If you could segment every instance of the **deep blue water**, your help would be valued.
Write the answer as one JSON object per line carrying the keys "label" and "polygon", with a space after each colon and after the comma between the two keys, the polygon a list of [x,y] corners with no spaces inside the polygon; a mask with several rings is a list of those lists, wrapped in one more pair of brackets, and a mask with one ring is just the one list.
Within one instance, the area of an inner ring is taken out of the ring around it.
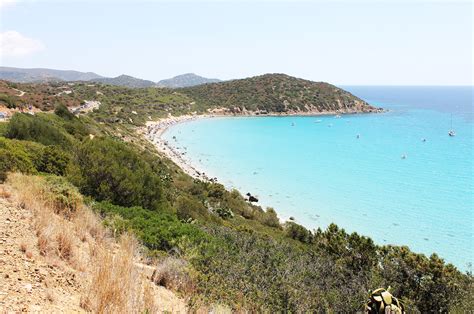
{"label": "deep blue water", "polygon": [[[203,119],[174,126],[163,136],[178,147],[187,147],[187,156],[196,167],[217,178],[228,187],[234,187],[245,193],[250,192],[259,196],[261,206],[273,206],[283,220],[293,216],[300,223],[310,228],[325,227],[332,221],[350,232],[354,231],[371,237],[380,244],[408,245],[412,250],[429,255],[434,252],[464,270],[469,269],[468,264],[473,262],[473,210],[474,206],[473,171],[473,87],[345,87],[344,88],[372,104],[389,109],[388,113],[357,115],[309,117],[259,117]],[[450,138],[447,133],[452,125],[458,135]],[[170,139],[176,135],[177,141]]]}

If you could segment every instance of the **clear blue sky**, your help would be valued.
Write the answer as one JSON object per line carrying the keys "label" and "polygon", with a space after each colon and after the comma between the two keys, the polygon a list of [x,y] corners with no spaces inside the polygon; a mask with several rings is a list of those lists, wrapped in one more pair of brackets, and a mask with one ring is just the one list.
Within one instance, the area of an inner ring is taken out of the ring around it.
{"label": "clear blue sky", "polygon": [[280,72],[317,81],[327,81],[335,84],[376,85],[473,85],[473,6],[472,2],[440,1],[305,1],[301,2],[279,1],[242,2],[219,1],[209,2],[187,1],[176,2],[156,1],[41,1],[1,0],[2,66],[41,67],[90,71],[107,76],[116,76],[123,73],[155,81],[187,72],[194,72],[204,76],[225,79],[246,77],[271,72]]}

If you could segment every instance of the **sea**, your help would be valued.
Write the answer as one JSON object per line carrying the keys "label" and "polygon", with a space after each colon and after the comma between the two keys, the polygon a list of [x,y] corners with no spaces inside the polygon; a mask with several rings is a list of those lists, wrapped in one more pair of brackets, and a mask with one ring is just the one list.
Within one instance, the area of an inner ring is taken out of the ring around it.
{"label": "sea", "polygon": [[[340,86],[373,105],[386,109],[385,113],[347,115],[264,117],[232,117],[201,119],[175,125],[162,135],[172,145],[184,153],[184,157],[198,169],[228,187],[257,196],[262,207],[273,207],[283,222],[293,216],[294,220],[310,229],[325,228],[332,222],[348,231],[371,237],[378,244],[406,245],[414,252],[430,255],[434,253],[464,271],[472,271],[473,255],[474,190],[473,171],[473,104],[474,86],[391,87],[371,86]],[[456,136],[447,136],[450,129],[455,130]]]}

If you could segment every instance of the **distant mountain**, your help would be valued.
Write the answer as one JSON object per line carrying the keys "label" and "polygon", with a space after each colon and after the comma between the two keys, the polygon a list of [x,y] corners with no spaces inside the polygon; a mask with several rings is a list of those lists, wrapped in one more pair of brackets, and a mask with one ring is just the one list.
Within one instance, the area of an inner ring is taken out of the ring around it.
{"label": "distant mountain", "polygon": [[193,73],[189,73],[185,74],[179,75],[172,78],[159,81],[156,85],[159,87],[177,88],[188,87],[212,83],[220,82],[221,80],[217,79],[213,79],[207,78],[197,75]]}
{"label": "distant mountain", "polygon": [[348,92],[333,85],[323,82],[315,82],[293,77],[283,74],[266,74],[260,76],[178,89],[179,93],[184,94],[194,100],[196,108],[204,108],[210,112],[221,114],[310,114],[337,112],[342,113],[370,112],[381,110],[371,106],[366,102]]}
{"label": "distant mountain", "polygon": [[126,87],[139,88],[143,88],[156,86],[156,83],[152,81],[146,80],[141,79],[126,75],[120,75],[120,76],[113,78],[106,78],[106,77],[94,79],[93,79],[89,81],[96,82],[111,85],[122,86]]}
{"label": "distant mountain", "polygon": [[25,83],[32,82],[61,81],[87,81],[93,79],[102,78],[102,76],[92,72],[82,72],[70,70],[58,70],[42,68],[32,68],[28,69],[24,68],[6,67],[0,67],[0,79],[9,80],[9,81]]}

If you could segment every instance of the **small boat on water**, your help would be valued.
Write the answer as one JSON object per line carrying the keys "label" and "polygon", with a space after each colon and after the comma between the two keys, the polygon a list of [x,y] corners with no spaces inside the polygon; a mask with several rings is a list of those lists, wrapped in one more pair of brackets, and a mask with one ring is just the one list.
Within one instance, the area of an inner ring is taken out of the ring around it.
{"label": "small boat on water", "polygon": [[407,157],[407,155],[406,154],[402,154],[401,157],[401,159],[406,159]]}
{"label": "small boat on water", "polygon": [[448,132],[448,134],[451,138],[452,137],[456,136],[456,133],[454,129],[453,130],[452,121],[452,113],[451,115],[451,128]]}
{"label": "small boat on water", "polygon": [[314,121],[314,123],[321,123],[323,121],[321,120],[317,119],[319,120]]}
{"label": "small boat on water", "polygon": [[291,123],[291,126],[295,126],[295,124],[293,123]]}
{"label": "small boat on water", "polygon": [[360,134],[357,134],[356,138],[359,139],[360,138]]}
{"label": "small boat on water", "polygon": [[336,115],[335,118],[341,118],[341,115]]}

